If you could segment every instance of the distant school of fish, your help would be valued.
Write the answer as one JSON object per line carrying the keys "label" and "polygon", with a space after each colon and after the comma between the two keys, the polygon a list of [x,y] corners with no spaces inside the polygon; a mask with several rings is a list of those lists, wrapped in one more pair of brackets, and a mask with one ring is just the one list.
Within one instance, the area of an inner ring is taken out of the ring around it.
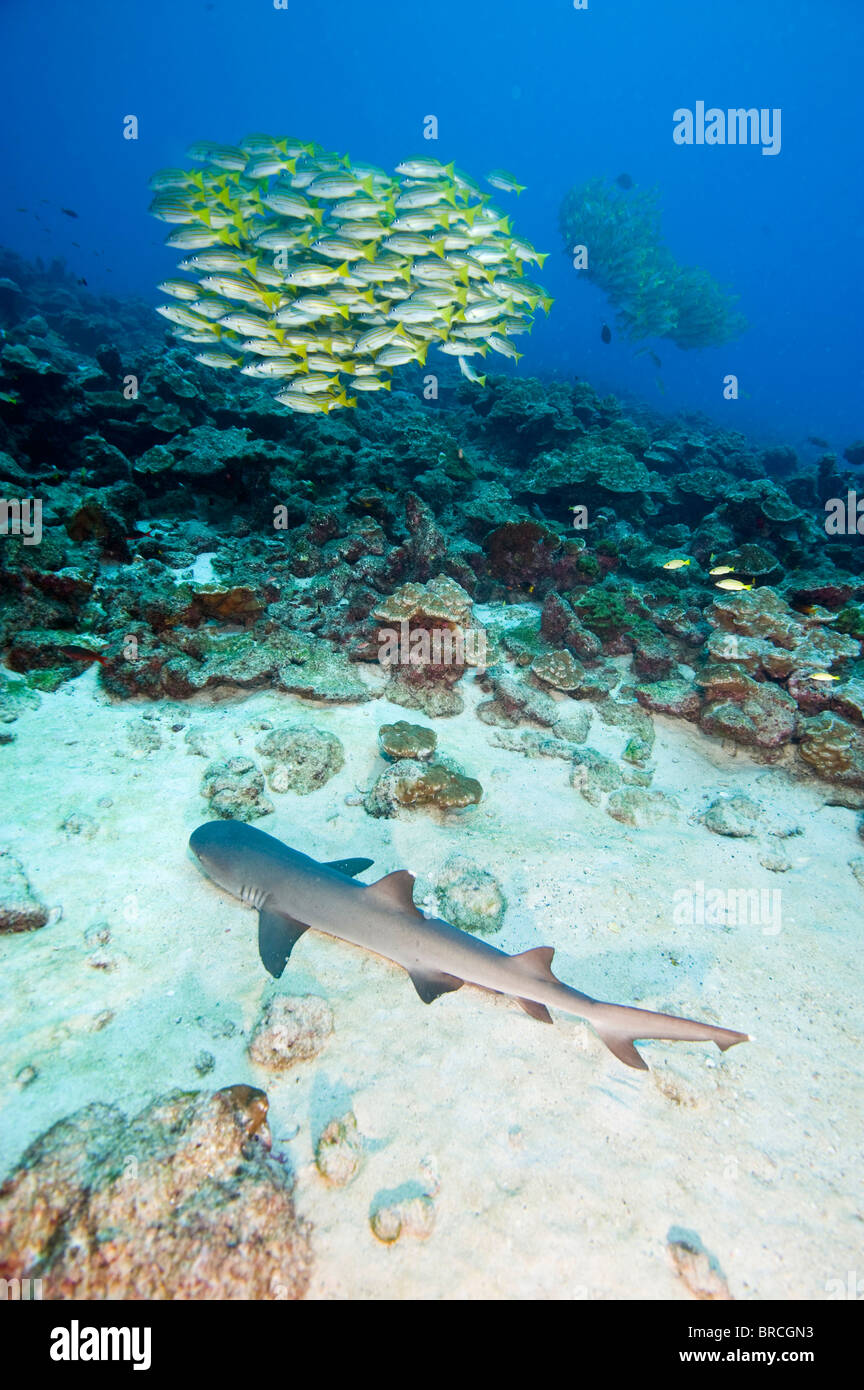
{"label": "distant school of fish", "polygon": [[[191,254],[178,266],[190,279],[168,279],[158,286],[171,299],[156,310],[173,324],[176,337],[200,347],[199,363],[281,383],[276,399],[295,412],[316,413],[357,405],[357,393],[389,389],[394,368],[412,362],[425,363],[430,344],[458,360],[463,376],[484,386],[486,378],[468,360],[492,351],[517,362],[521,356],[511,339],[531,330],[538,305],[548,312],[553,300],[525,275],[526,264],[542,265],[546,257],[512,232],[509,217],[490,204],[490,195],[453,166],[425,156],[403,161],[392,178],[385,171],[289,138],[251,135],[234,148],[203,141],[187,151],[201,169],[164,169],[151,178],[153,216],[176,225],[166,244]],[[492,188],[519,194],[524,189],[504,170],[486,176]]]}

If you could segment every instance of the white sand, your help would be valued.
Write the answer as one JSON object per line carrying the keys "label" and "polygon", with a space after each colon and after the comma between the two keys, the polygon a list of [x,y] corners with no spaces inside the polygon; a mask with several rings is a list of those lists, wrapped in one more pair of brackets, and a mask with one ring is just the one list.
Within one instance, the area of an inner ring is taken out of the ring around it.
{"label": "white sand", "polygon": [[[269,692],[215,704],[111,703],[96,687],[95,668],[18,719],[16,743],[0,750],[0,840],[22,861],[35,891],[63,916],[35,933],[0,938],[0,1175],[52,1122],[91,1101],[110,1101],[133,1114],[159,1093],[249,1081],[268,1090],[274,1151],[285,1151],[297,1173],[297,1205],[315,1226],[312,1298],[690,1298],[665,1249],[672,1228],[695,1231],[723,1269],[735,1298],[822,1298],[862,1264],[861,890],[847,864],[861,849],[852,812],[824,806],[821,791],[723,749],[680,721],[658,719],[654,787],[676,795],[683,811],[678,822],[639,832],[619,824],[568,785],[568,763],[505,752],[471,711],[481,694],[465,679],[466,713],[432,722],[381,700],[350,707],[324,706]],[[319,859],[366,854],[376,861],[366,880],[404,866],[421,876],[416,896],[422,902],[430,876],[455,851],[492,870],[510,904],[497,944],[508,951],[553,944],[556,974],[590,995],[708,1019],[753,1033],[756,1040],[722,1055],[709,1044],[643,1043],[651,1074],[622,1067],[579,1019],[559,1014],[554,1028],[539,1026],[510,1001],[467,988],[425,1007],[401,969],[313,932],[303,936],[280,983],[270,981],[257,959],[255,917],[204,879],[185,851],[188,835],[207,815],[199,790],[205,762],[183,743],[189,723],[205,728],[214,756],[253,752],[261,719],[311,722],[343,739],[347,766],[325,788],[309,796],[271,794],[278,811],[256,824]],[[434,725],[442,752],[455,756],[486,790],[481,805],[444,823],[421,812],[379,821],[344,800],[384,768],[375,748],[378,725],[402,717]],[[250,1064],[245,1049],[263,999],[307,991],[329,999],[336,1032],[319,1058],[276,1076]],[[742,790],[800,822],[804,834],[782,842],[793,862],[785,875],[761,867],[762,843],[718,837],[687,816],[723,790]],[[709,888],[782,890],[782,927],[675,925],[675,891],[700,881]],[[325,1123],[352,1108],[365,1141],[364,1166],[349,1187],[330,1188],[314,1167],[314,1141]],[[372,1237],[368,1214],[385,1194],[435,1193],[436,1225],[427,1241],[407,1235],[388,1248]],[[163,745],[146,755],[132,750],[125,731],[145,714],[156,715]],[[588,745],[619,755],[628,735],[594,718]],[[93,817],[91,838],[59,829],[70,812]],[[85,942],[85,930],[101,920],[111,927],[106,947]],[[193,1067],[203,1048],[217,1063],[203,1081]],[[15,1077],[29,1064],[39,1075],[25,1087]],[[96,954],[112,958],[111,971],[89,963]]]}

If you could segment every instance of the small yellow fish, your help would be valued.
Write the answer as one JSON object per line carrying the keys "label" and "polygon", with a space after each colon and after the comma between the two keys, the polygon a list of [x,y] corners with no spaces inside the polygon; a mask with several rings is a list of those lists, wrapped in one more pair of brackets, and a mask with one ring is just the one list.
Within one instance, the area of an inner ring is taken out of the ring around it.
{"label": "small yellow fish", "polygon": [[821,682],[838,681],[842,678],[838,676],[826,671],[815,672],[810,674],[809,679]]}
{"label": "small yellow fish", "polygon": [[722,565],[711,569],[708,573],[712,576],[719,576],[727,574],[734,573],[734,566]]}
{"label": "small yellow fish", "polygon": [[752,590],[753,584],[746,584],[736,579],[725,578],[718,581],[715,585],[718,589],[735,592],[745,590]]}
{"label": "small yellow fish", "polygon": [[688,559],[677,558],[664,563],[662,567],[666,570],[675,570],[690,565],[691,561]]}

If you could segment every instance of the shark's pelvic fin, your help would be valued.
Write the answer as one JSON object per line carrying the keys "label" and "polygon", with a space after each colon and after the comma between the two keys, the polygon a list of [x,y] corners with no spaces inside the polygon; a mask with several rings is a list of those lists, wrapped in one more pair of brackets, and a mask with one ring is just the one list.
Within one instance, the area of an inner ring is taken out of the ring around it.
{"label": "shark's pelvic fin", "polygon": [[441,995],[459,989],[465,983],[462,979],[442,972],[430,971],[426,972],[419,969],[409,973],[412,981],[419,996],[424,1003],[430,1004]]}
{"label": "shark's pelvic fin", "polygon": [[352,878],[370,868],[374,861],[364,858],[351,858],[326,862],[324,866]]}
{"label": "shark's pelvic fin", "polygon": [[414,902],[413,891],[415,880],[414,876],[406,870],[397,870],[366,887],[367,894],[371,894],[382,901],[400,910],[413,912],[417,916],[423,918]]}
{"label": "shark's pelvic fin", "polygon": [[308,929],[307,925],[299,922],[287,915],[264,906],[259,912],[259,928],[258,932],[259,952],[262,961],[269,973],[275,978],[280,978],[284,970],[292,949],[302,934]]}
{"label": "shark's pelvic fin", "polygon": [[522,1008],[525,1012],[538,1021],[551,1024],[553,1020],[546,1006],[541,1003],[524,998],[517,997],[516,1001]]}

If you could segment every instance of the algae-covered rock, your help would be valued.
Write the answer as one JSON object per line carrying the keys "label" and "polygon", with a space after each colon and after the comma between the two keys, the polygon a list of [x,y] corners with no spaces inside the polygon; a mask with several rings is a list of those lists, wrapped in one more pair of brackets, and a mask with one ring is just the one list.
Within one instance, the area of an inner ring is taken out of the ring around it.
{"label": "algae-covered rock", "polygon": [[585,670],[581,663],[575,660],[568,650],[547,653],[535,658],[530,667],[531,673],[547,685],[564,692],[570,692],[580,689],[584,684]]}
{"label": "algae-covered rock", "polygon": [[277,996],[270,1000],[255,1028],[247,1051],[251,1061],[272,1071],[284,1071],[300,1062],[310,1060],[320,1053],[333,1031],[332,1011],[327,1001],[317,996]]}
{"label": "algae-covered rock", "polygon": [[447,861],[436,878],[436,895],[441,916],[459,929],[481,935],[490,935],[500,930],[507,904],[501,887],[492,874],[466,858],[456,855]]}
{"label": "algae-covered rock", "polygon": [[699,693],[690,682],[683,677],[673,677],[637,687],[635,693],[639,704],[648,711],[684,718],[692,722],[698,720],[702,704]]}
{"label": "algae-covered rock", "polygon": [[749,797],[742,793],[729,796],[722,796],[715,799],[702,815],[701,819],[707,828],[717,834],[734,838],[745,838],[757,835],[764,825],[765,817],[763,809]]}
{"label": "algae-covered rock", "polygon": [[570,784],[580,792],[584,799],[593,805],[599,805],[604,795],[621,787],[625,776],[616,761],[588,747],[575,750],[573,766],[570,775]]}
{"label": "algae-covered rock", "polygon": [[350,1110],[345,1116],[331,1121],[320,1135],[315,1149],[316,1165],[321,1176],[334,1186],[345,1186],[356,1176],[362,1164],[363,1154],[362,1140],[358,1132],[356,1118]]}
{"label": "algae-covered rock", "polygon": [[433,1198],[427,1194],[419,1194],[405,1200],[379,1205],[374,1208],[370,1218],[371,1229],[378,1240],[384,1244],[393,1244],[403,1235],[409,1235],[422,1239],[428,1238],[433,1232],[435,1223],[435,1208]]}
{"label": "algae-covered rock", "polygon": [[379,749],[383,757],[390,761],[397,761],[404,759],[427,761],[432,757],[437,745],[437,735],[432,729],[400,720],[395,723],[382,725],[378,732]]}
{"label": "algae-covered rock", "polygon": [[219,818],[251,821],[272,813],[275,807],[266,796],[264,776],[252,759],[242,755],[223,761],[212,761],[205,769],[201,786],[201,793],[208,802],[211,813]]}
{"label": "algae-covered rock", "polygon": [[801,719],[799,752],[801,758],[818,776],[851,788],[864,788],[864,728],[850,722],[833,712],[825,711],[817,716]]}
{"label": "algae-covered rock", "polygon": [[704,731],[720,735],[754,748],[773,749],[789,742],[796,732],[797,712],[794,700],[780,687],[768,682],[756,682],[732,662],[722,667],[714,666],[705,669],[697,678],[697,683],[703,690],[706,702],[700,714],[700,724]]}
{"label": "algae-covered rock", "polygon": [[652,790],[641,787],[620,787],[610,793],[605,808],[607,813],[615,820],[638,829],[646,829],[669,820],[674,820],[678,813],[678,806],[675,799],[658,790]]}
{"label": "algae-covered rock", "polygon": [[666,636],[656,628],[646,622],[640,622],[633,627],[631,634],[633,652],[632,667],[635,674],[645,680],[654,681],[662,680],[673,674],[676,664],[673,650]]}
{"label": "algae-covered rock", "polygon": [[501,667],[490,667],[484,678],[484,687],[492,690],[493,698],[480,702],[475,713],[483,722],[510,729],[521,723],[529,723],[551,729],[555,736],[578,744],[587,736],[591,712],[569,702],[559,702],[544,691],[510,674]]}
{"label": "algae-covered rock", "polygon": [[52,1300],[105,1300],[297,1299],[307,1291],[312,1260],[308,1230],[296,1215],[290,1170],[271,1156],[266,1095],[248,1085],[237,1085],[214,1093],[176,1092],[160,1097],[130,1121],[116,1106],[93,1103],[57,1123],[31,1145],[0,1190],[0,1277],[7,1279],[42,1278]]}
{"label": "algae-covered rock", "polygon": [[280,661],[274,683],[277,689],[309,699],[317,699],[336,704],[349,704],[366,702],[372,698],[372,693],[352,669],[346,656],[323,641],[307,640],[305,660]]}
{"label": "algae-covered rock", "polygon": [[14,933],[35,930],[45,925],[50,916],[50,911],[33,891],[22,865],[9,850],[0,847],[0,933]]}
{"label": "algae-covered rock", "polygon": [[38,708],[41,703],[41,696],[37,690],[31,688],[30,683],[21,676],[0,668],[0,725],[15,722],[25,710]]}
{"label": "algae-covered rock", "polygon": [[485,634],[474,624],[472,598],[457,582],[440,573],[436,578],[424,584],[406,583],[375,608],[372,616],[378,622],[374,642],[376,657],[389,673],[386,697],[403,707],[420,709],[430,717],[458,714],[465,707],[462,698],[454,688],[468,667],[486,667]]}
{"label": "algae-covered rock", "polygon": [[270,789],[276,792],[293,791],[301,795],[306,795],[320,788],[344,766],[344,749],[337,735],[308,726],[288,724],[267,732],[256,745],[256,750],[262,757],[262,764]]}
{"label": "algae-covered rock", "polygon": [[414,759],[401,759],[390,766],[381,774],[363,799],[364,809],[374,817],[394,817],[400,809],[436,809],[444,811],[464,808],[478,803],[482,795],[481,783],[458,770],[441,762],[425,762]]}

